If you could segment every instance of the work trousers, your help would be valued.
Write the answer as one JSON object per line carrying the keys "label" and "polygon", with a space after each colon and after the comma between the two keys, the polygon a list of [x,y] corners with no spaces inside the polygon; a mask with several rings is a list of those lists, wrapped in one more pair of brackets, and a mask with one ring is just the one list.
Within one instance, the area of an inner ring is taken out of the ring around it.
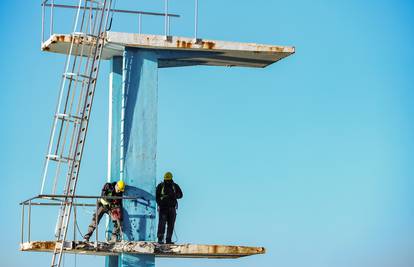
{"label": "work trousers", "polygon": [[157,235],[159,241],[161,241],[164,239],[165,227],[167,224],[167,228],[166,241],[167,243],[171,242],[172,235],[174,230],[174,226],[176,218],[176,208],[174,207],[161,207],[160,210],[159,215],[159,219]]}
{"label": "work trousers", "polygon": [[[95,213],[93,215],[92,220],[88,228],[88,232],[87,233],[84,237],[88,239],[92,236],[93,233],[100,221],[103,215],[106,214],[110,215],[109,212],[110,212],[109,208],[104,206],[98,201],[97,204],[97,209]],[[112,231],[112,235],[111,240],[116,240],[118,236],[120,233],[121,222],[118,220],[113,220],[114,226]]]}

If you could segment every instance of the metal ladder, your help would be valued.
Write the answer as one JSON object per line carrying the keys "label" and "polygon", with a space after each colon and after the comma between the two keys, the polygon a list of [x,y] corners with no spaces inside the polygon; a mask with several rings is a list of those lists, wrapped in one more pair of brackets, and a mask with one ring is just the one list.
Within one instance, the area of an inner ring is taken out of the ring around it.
{"label": "metal ladder", "polygon": [[47,180],[53,182],[50,190],[55,195],[60,183],[64,182],[61,178],[66,177],[63,187],[64,200],[61,204],[55,231],[56,243],[51,262],[51,267],[59,267],[61,263],[73,204],[73,197],[75,193],[89,122],[105,38],[105,35],[112,6],[112,0],[79,0],[74,21],[73,31],[70,36],[71,41],[67,56],[55,113],[43,172],[43,176],[40,194],[44,194]]}

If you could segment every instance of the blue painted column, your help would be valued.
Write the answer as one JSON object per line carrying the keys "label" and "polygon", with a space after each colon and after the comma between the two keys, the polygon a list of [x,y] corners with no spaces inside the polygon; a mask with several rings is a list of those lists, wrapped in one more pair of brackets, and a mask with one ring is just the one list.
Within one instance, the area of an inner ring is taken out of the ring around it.
{"label": "blue painted column", "polygon": [[[118,99],[119,87],[119,71],[120,63],[118,57],[112,60],[111,84],[112,98],[112,115],[111,140],[116,139],[111,144],[111,154],[117,152],[119,156],[111,157],[111,175],[115,180],[119,177],[124,180],[127,185],[125,193],[126,196],[137,196],[147,200],[147,205],[143,205],[138,201],[123,201],[123,239],[133,241],[154,241],[156,236],[156,223],[155,218],[156,212],[155,197],[156,175],[157,116],[158,88],[158,61],[156,52],[133,48],[126,48],[123,56],[122,67],[122,88],[120,97]],[[106,261],[108,267],[148,267],[155,266],[155,257],[127,254],[122,254],[117,261],[114,257],[108,257]]]}

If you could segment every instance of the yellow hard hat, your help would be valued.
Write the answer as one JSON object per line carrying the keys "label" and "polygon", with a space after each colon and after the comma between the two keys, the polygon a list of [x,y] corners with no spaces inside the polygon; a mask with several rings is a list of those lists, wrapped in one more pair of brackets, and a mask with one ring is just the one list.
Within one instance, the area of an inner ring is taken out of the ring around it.
{"label": "yellow hard hat", "polygon": [[164,180],[172,180],[173,176],[174,175],[170,172],[166,172],[164,176]]}
{"label": "yellow hard hat", "polygon": [[124,192],[125,188],[125,184],[124,181],[120,180],[119,180],[116,185],[117,185],[118,190],[122,192]]}

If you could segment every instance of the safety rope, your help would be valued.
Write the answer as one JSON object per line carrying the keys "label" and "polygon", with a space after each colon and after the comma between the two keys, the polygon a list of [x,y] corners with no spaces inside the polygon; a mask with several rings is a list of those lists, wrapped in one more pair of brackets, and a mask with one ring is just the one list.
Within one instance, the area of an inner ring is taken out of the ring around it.
{"label": "safety rope", "polygon": [[178,239],[179,241],[178,236],[176,231],[174,228],[174,232],[173,230],[174,234],[174,238],[175,237],[174,243],[178,243]]}
{"label": "safety rope", "polygon": [[[176,229],[174,226],[174,231],[173,231],[175,238],[174,244],[175,243],[177,243],[179,239],[178,238],[177,231],[176,233]],[[178,212],[177,214],[177,208],[176,211],[176,218],[177,216]]]}

